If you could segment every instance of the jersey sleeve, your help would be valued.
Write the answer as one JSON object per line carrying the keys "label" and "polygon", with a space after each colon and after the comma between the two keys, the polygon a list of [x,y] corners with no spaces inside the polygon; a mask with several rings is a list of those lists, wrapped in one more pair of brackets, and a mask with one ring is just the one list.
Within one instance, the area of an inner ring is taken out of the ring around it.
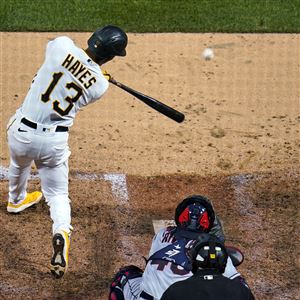
{"label": "jersey sleeve", "polygon": [[108,80],[104,77],[102,73],[100,74],[99,75],[98,80],[100,81],[99,88],[98,87],[95,91],[95,97],[94,95],[95,101],[99,99],[104,95],[107,90],[109,86],[109,84]]}

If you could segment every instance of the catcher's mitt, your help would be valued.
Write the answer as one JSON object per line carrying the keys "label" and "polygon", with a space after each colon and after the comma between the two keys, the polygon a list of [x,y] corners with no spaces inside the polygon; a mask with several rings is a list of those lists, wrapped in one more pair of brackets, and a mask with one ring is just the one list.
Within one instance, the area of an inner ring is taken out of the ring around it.
{"label": "catcher's mitt", "polygon": [[236,267],[240,265],[241,265],[244,260],[244,256],[242,252],[239,249],[232,246],[227,246],[227,245],[225,246],[229,257],[230,257],[234,266]]}

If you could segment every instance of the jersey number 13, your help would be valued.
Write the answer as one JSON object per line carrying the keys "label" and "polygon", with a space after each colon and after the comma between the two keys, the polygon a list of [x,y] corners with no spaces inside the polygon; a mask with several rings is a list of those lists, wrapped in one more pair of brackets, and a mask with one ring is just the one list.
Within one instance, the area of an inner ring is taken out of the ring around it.
{"label": "jersey number 13", "polygon": [[[69,103],[69,105],[64,109],[63,110],[60,106],[60,101],[58,100],[54,100],[53,103],[53,110],[55,110],[59,115],[64,116],[68,114],[71,110],[73,108],[74,104],[81,96],[83,92],[82,93],[82,88],[77,85],[74,82],[70,82],[65,85],[68,90],[73,89],[77,92],[74,97],[70,97],[68,96],[63,99]],[[45,92],[41,96],[41,100],[46,103],[50,100],[50,96],[53,90],[63,75],[63,72],[53,73],[53,78],[50,84]]]}

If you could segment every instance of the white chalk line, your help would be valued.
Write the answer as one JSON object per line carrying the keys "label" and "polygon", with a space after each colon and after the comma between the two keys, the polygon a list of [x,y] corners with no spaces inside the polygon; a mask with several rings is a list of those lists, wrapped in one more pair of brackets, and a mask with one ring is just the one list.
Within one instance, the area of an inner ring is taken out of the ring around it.
{"label": "white chalk line", "polygon": [[[235,200],[238,205],[239,212],[243,217],[239,224],[239,228],[245,232],[249,232],[252,234],[257,230],[262,228],[262,220],[260,216],[256,212],[256,210],[247,190],[249,188],[258,180],[259,180],[264,176],[256,176],[250,175],[244,174],[246,175],[240,175],[232,176],[231,180],[234,191]],[[255,247],[252,248],[252,252],[250,254],[253,260],[258,261],[262,259],[264,254],[264,249],[261,243],[256,243]],[[266,287],[270,290],[274,289],[273,284],[266,281],[261,277],[255,281],[255,287],[261,290],[262,287]]]}
{"label": "white chalk line", "polygon": [[91,181],[96,180],[102,180],[107,181],[111,183],[112,191],[113,195],[121,202],[127,202],[129,199],[128,189],[127,186],[126,176],[125,174],[117,173],[106,173],[102,174],[90,173],[76,173],[75,176],[76,179],[83,180]]}
{"label": "white chalk line", "polygon": [[112,192],[119,200],[123,202],[124,201],[128,202],[129,198],[127,185],[126,176],[127,175],[121,174],[104,174],[104,180],[111,182],[112,190]]}
{"label": "white chalk line", "polygon": [[[250,187],[258,180],[262,178],[262,176],[253,177],[252,175],[241,175],[231,176],[231,180],[234,191],[235,200],[238,205],[239,212],[243,217],[239,225],[239,228],[245,231],[254,232],[262,227],[262,220],[260,216],[256,213],[255,208],[247,190]],[[263,249],[258,249],[261,250]]]}
{"label": "white chalk line", "polygon": [[[126,202],[129,200],[129,196],[127,187],[126,176],[125,174],[113,173],[95,174],[97,173],[75,173],[74,175],[75,179],[91,181],[96,180],[102,180],[107,181],[111,183],[112,193],[117,200],[121,202]],[[6,168],[2,166],[0,166],[0,180],[8,180],[8,168]],[[31,174],[29,178],[29,180],[38,179],[40,175],[36,174]]]}

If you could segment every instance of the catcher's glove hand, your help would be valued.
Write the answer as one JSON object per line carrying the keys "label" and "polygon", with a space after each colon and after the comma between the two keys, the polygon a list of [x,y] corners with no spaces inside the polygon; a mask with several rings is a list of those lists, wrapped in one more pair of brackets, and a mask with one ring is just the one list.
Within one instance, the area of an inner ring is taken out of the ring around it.
{"label": "catcher's glove hand", "polygon": [[106,70],[103,70],[102,73],[107,80],[110,81],[111,81],[112,77]]}

